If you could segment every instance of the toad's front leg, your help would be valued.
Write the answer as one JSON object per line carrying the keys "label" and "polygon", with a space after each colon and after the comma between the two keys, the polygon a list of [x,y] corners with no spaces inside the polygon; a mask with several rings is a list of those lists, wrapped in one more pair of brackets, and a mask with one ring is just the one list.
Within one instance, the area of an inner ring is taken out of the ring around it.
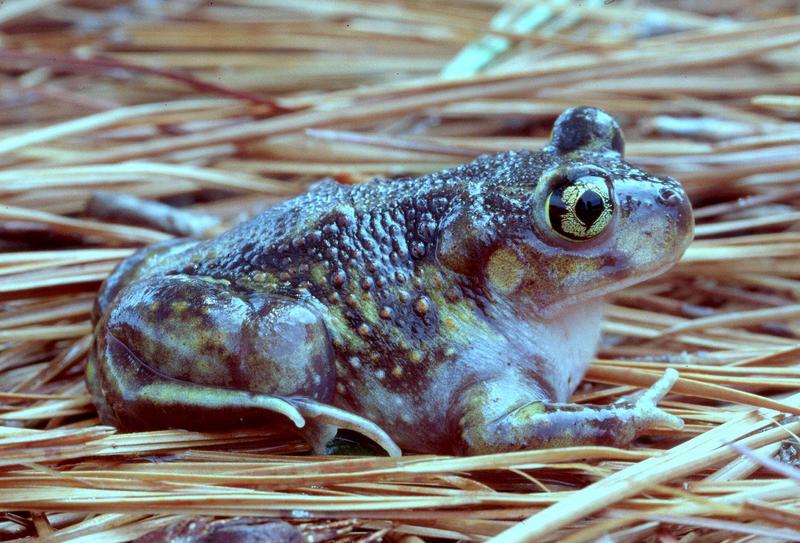
{"label": "toad's front leg", "polygon": [[460,437],[454,452],[470,454],[482,454],[527,449],[535,449],[582,445],[624,446],[634,440],[640,433],[655,427],[681,429],[684,421],[656,407],[657,402],[667,394],[678,378],[678,372],[669,368],[658,381],[642,393],[626,398],[607,406],[558,403],[545,400],[522,400],[518,393],[508,394],[511,383],[500,381],[481,382],[466,389],[451,414],[451,420],[457,423]]}

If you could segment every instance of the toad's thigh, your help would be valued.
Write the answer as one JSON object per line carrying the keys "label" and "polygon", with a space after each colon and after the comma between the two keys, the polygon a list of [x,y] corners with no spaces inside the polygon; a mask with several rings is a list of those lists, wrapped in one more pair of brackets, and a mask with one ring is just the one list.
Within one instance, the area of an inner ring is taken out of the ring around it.
{"label": "toad's thigh", "polygon": [[178,259],[180,254],[197,244],[197,240],[177,239],[171,239],[166,241],[142,248],[121,262],[104,281],[96,298],[92,316],[92,321],[95,325],[107,311],[119,292],[127,286],[151,275],[158,275],[163,276],[166,270],[171,268]]}
{"label": "toad's thigh", "polygon": [[102,347],[109,336],[122,343],[140,363],[165,376],[195,384],[287,396],[303,396],[326,402],[333,396],[334,378],[331,349],[325,326],[313,310],[299,302],[269,294],[236,291],[226,282],[198,276],[175,275],[163,277],[153,277],[137,282],[121,291],[98,326],[95,354],[98,364],[116,364],[114,359],[101,360],[111,351]]}

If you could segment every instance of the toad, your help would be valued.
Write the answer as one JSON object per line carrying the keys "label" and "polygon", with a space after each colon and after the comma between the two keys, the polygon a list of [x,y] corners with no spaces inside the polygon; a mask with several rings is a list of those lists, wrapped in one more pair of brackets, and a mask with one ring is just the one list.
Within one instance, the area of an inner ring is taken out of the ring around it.
{"label": "toad", "polygon": [[655,406],[678,377],[671,369],[647,391],[607,406],[568,403],[594,355],[600,334],[604,295],[664,272],[679,259],[693,236],[693,218],[688,198],[676,180],[654,176],[623,161],[624,139],[616,121],[600,109],[582,107],[567,110],[556,121],[549,144],[537,153],[525,150],[481,156],[471,163],[417,178],[377,179],[352,187],[328,180],[211,240],[173,240],[143,249],[121,263],[103,285],[94,312],[95,336],[86,373],[88,386],[102,421],[126,429],[180,428],[214,430],[269,424],[288,419],[318,452],[341,427],[369,436],[393,455],[404,449],[425,452],[472,454],[584,444],[625,445],[652,427],[680,428],[682,421]]}

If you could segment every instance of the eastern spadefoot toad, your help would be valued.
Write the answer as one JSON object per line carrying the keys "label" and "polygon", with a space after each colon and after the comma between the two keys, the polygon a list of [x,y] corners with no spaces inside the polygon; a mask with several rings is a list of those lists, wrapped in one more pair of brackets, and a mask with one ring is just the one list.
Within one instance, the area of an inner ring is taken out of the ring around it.
{"label": "eastern spadefoot toad", "polygon": [[677,181],[645,172],[623,161],[623,135],[614,119],[602,111],[586,106],[565,111],[556,122],[550,143],[540,152],[520,151],[481,156],[471,163],[415,179],[379,179],[353,187],[327,181],[210,241],[177,240],[147,248],[124,261],[104,284],[95,308],[96,338],[87,367],[87,383],[103,422],[129,429],[165,428],[226,429],[289,418],[319,451],[339,427],[354,429],[376,440],[394,455],[400,449],[471,454],[579,444],[623,445],[651,426],[680,426],[681,421],[654,406],[676,378],[673,371],[637,399],[604,406],[567,404],[592,358],[599,338],[603,295],[662,273],[679,259],[692,237],[693,221],[689,200]]}

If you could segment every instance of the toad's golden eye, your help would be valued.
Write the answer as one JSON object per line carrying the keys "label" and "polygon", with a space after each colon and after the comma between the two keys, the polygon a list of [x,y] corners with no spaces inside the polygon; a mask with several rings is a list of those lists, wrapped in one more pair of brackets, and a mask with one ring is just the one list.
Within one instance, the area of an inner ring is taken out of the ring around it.
{"label": "toad's golden eye", "polygon": [[582,242],[593,239],[603,232],[611,222],[614,207],[606,181],[598,176],[587,175],[570,182],[565,183],[555,189],[548,195],[545,205],[545,214],[548,226],[561,237],[571,241]]}

